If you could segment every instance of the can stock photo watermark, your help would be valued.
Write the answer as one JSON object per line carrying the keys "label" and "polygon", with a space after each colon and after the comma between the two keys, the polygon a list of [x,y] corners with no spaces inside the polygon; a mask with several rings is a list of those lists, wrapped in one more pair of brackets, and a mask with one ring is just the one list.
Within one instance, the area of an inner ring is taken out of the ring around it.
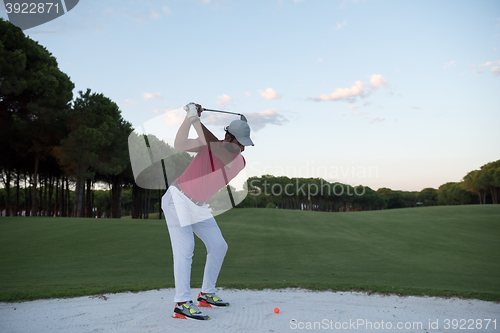
{"label": "can stock photo watermark", "polygon": [[4,0],[5,9],[10,22],[23,30],[29,29],[43,24],[53,20],[65,14],[74,8],[78,4],[79,0]]}

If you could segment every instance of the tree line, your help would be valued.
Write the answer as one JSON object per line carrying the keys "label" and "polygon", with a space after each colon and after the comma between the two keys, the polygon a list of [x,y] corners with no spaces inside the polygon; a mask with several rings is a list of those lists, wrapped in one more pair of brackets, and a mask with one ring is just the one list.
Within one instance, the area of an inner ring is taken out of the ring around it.
{"label": "tree line", "polygon": [[500,190],[500,160],[483,165],[479,170],[473,170],[463,177],[462,182],[451,182],[441,185],[438,189],[426,188],[421,191],[398,191],[387,188],[380,188],[376,191],[366,186],[353,186],[336,182],[330,183],[320,178],[298,178],[278,177],[270,175],[249,178],[246,185],[249,195],[236,207],[241,208],[273,208],[320,211],[339,212],[373,210],[424,206],[447,205],[480,204],[498,204],[498,197]]}

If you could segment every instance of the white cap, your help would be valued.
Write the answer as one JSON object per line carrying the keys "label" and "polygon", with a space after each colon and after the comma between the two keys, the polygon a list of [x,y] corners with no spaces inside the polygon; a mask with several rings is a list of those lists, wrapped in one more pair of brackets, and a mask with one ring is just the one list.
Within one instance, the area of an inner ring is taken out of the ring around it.
{"label": "white cap", "polygon": [[227,131],[233,135],[238,141],[241,145],[246,146],[254,146],[254,144],[250,138],[250,128],[246,121],[240,120],[233,120],[227,128]]}

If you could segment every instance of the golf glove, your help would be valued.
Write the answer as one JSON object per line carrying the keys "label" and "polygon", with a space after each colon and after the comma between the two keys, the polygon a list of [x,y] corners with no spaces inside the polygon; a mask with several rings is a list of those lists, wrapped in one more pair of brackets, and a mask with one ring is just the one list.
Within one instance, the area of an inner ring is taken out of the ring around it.
{"label": "golf glove", "polygon": [[184,110],[188,111],[187,112],[187,116],[188,118],[193,117],[199,117],[201,113],[202,112],[199,112],[195,104],[196,103],[190,103],[185,106],[184,105]]}

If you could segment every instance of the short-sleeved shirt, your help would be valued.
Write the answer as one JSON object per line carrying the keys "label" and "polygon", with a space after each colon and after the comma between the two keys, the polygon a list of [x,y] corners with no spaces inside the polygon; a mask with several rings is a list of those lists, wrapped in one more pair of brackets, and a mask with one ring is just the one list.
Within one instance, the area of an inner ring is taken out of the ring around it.
{"label": "short-sleeved shirt", "polygon": [[200,145],[198,153],[181,176],[176,181],[184,193],[188,196],[200,202],[206,202],[231,181],[245,166],[246,162],[241,154],[232,153],[233,159],[230,169],[214,154],[209,150],[207,145],[203,145],[201,140],[197,138]]}

